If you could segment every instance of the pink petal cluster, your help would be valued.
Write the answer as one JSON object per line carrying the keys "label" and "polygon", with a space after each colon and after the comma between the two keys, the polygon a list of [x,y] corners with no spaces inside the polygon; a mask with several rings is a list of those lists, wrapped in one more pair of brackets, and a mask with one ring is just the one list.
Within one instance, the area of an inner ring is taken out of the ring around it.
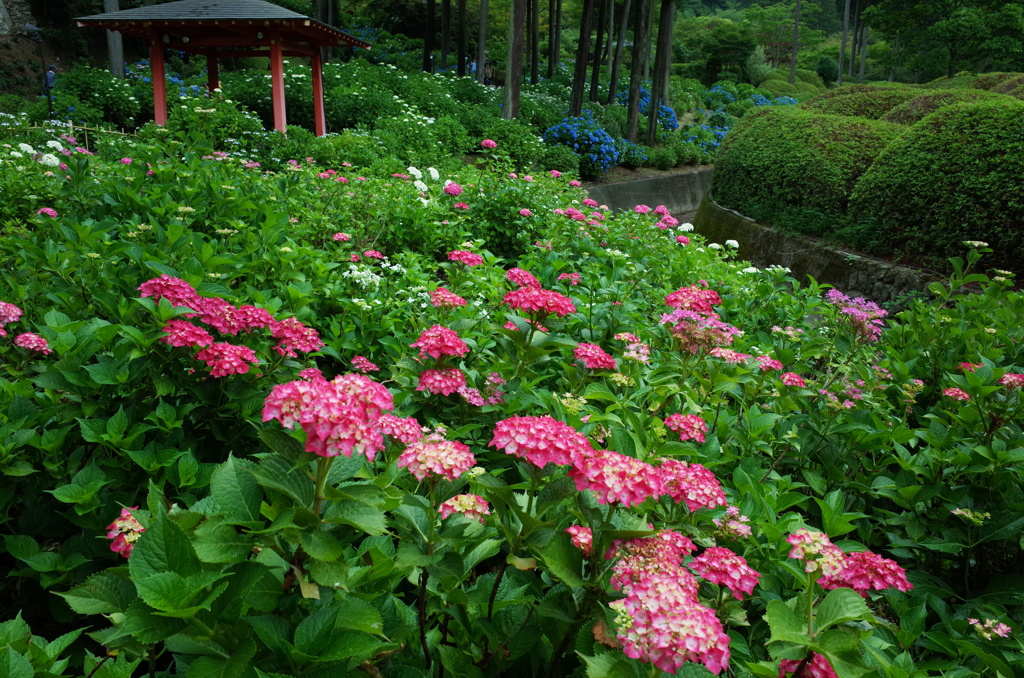
{"label": "pink petal cluster", "polygon": [[719,358],[731,364],[746,364],[752,357],[752,356],[727,348],[716,346],[708,351],[709,355]]}
{"label": "pink petal cluster", "polygon": [[645,214],[650,212],[651,208],[646,205],[641,204],[634,207],[634,212],[638,214]]}
{"label": "pink petal cluster", "polygon": [[710,672],[717,674],[727,667],[730,655],[728,638],[714,611],[700,604],[697,597],[698,583],[691,574],[680,566],[682,555],[695,550],[691,541],[678,533],[664,532],[654,537],[635,540],[614,547],[605,558],[621,556],[613,569],[612,585],[626,593],[626,597],[609,605],[617,611],[617,636],[626,655],[652,664],[663,671],[674,674],[688,661],[703,663]]}
{"label": "pink petal cluster", "polygon": [[456,332],[448,328],[438,325],[434,325],[423,331],[417,341],[411,344],[411,347],[420,349],[419,357],[422,359],[426,354],[438,360],[442,356],[462,356],[469,352],[469,348]]}
{"label": "pink petal cluster", "polygon": [[782,362],[768,355],[760,355],[755,359],[758,364],[761,371],[779,370],[783,369],[784,366]]}
{"label": "pink petal cluster", "polygon": [[520,268],[510,268],[506,274],[506,279],[511,282],[521,287],[531,287],[540,288],[541,285],[537,278],[527,271]]}
{"label": "pink petal cluster", "polygon": [[190,284],[183,280],[169,276],[165,274],[141,284],[138,289],[142,298],[151,297],[157,302],[165,298],[175,306],[186,306],[197,309],[197,303],[201,297],[195,289]]}
{"label": "pink petal cluster", "polygon": [[522,216],[527,217],[533,216],[531,210],[527,208],[522,208],[524,209],[520,209],[518,213]]}
{"label": "pink petal cluster", "polygon": [[966,372],[974,372],[978,369],[984,367],[984,363],[979,363],[961,362],[956,368],[960,370]]}
{"label": "pink petal cluster", "polygon": [[184,320],[172,319],[162,329],[166,336],[161,337],[160,341],[174,347],[187,347],[208,346],[213,343],[213,338],[206,330]]}
{"label": "pink petal cluster", "polygon": [[584,436],[568,425],[547,415],[538,417],[530,416],[523,417],[515,416],[498,422],[495,427],[493,437],[489,445],[525,460],[540,468],[544,468],[547,464],[572,465],[583,455],[592,451],[592,446]]}
{"label": "pink petal cluster", "polygon": [[421,481],[430,476],[438,476],[453,481],[474,465],[476,460],[468,446],[460,442],[446,440],[443,431],[430,434],[414,442],[409,443],[397,460],[397,467],[406,467],[417,480]]}
{"label": "pink petal cluster", "polygon": [[137,510],[138,506],[128,508],[122,508],[119,517],[112,522],[107,528],[107,538],[112,540],[110,547],[113,552],[119,553],[126,558],[130,557],[136,542],[145,529],[137,519],[131,514],[131,510]]}
{"label": "pink petal cluster", "polygon": [[743,600],[743,594],[751,595],[760,578],[761,574],[749,567],[745,559],[726,548],[714,546],[706,548],[703,553],[692,560],[688,566],[706,581],[729,588],[731,594],[739,600]]}
{"label": "pink petal cluster", "polygon": [[951,387],[943,390],[943,395],[960,401],[971,401],[972,399],[970,395],[965,391],[959,388]]}
{"label": "pink petal cluster", "polygon": [[781,375],[780,380],[784,385],[792,387],[805,388],[806,384],[805,380],[798,374],[792,372],[788,372]]}
{"label": "pink petal cluster", "polygon": [[693,354],[716,347],[731,345],[736,336],[742,336],[743,332],[737,328],[720,320],[716,314],[706,315],[699,312],[686,309],[677,309],[671,313],[663,315],[660,323],[669,326],[669,333],[678,340],[682,349]]}
{"label": "pink petal cluster", "polygon": [[280,341],[273,349],[281,355],[289,357],[296,357],[296,350],[306,353],[319,350],[324,344],[315,330],[294,318],[288,318],[284,320],[275,322],[271,327],[271,335]]}
{"label": "pink petal cluster", "polygon": [[382,253],[376,250],[367,250],[363,252],[363,257],[368,258],[382,260],[386,258]]}
{"label": "pink petal cluster", "polygon": [[803,561],[805,572],[810,573],[818,572],[821,576],[828,577],[837,576],[840,572],[845,555],[842,550],[835,546],[826,535],[820,532],[804,528],[800,528],[785,539],[792,547],[789,554],[790,558]]}
{"label": "pink petal cluster", "polygon": [[427,391],[434,394],[449,395],[466,385],[465,373],[460,368],[443,368],[441,369],[426,369],[420,375],[416,391]]}
{"label": "pink petal cluster", "polygon": [[873,302],[867,301],[859,297],[852,299],[835,289],[830,289],[826,295],[826,301],[830,304],[840,307],[840,313],[845,316],[853,328],[857,337],[862,340],[874,342],[880,338],[884,323],[882,318],[889,313]]}
{"label": "pink petal cluster", "polygon": [[584,557],[591,557],[593,546],[593,538],[591,528],[582,525],[574,524],[564,530],[570,535],[573,545],[582,552]]}
{"label": "pink petal cluster", "polygon": [[490,514],[489,506],[483,498],[477,495],[471,494],[459,494],[441,503],[438,509],[443,520],[454,513],[460,514],[469,519],[475,519],[482,523],[486,522],[484,516]]}
{"label": "pink petal cluster", "polygon": [[1024,374],[1016,373],[1007,373],[1001,377],[998,381],[999,384],[1011,389],[1015,388],[1020,389],[1024,388]]}
{"label": "pink petal cluster", "polygon": [[749,525],[750,518],[740,513],[739,507],[734,506],[730,506],[727,510],[724,518],[715,518],[713,521],[718,528],[715,534],[723,538],[738,540],[752,536],[752,531]]}
{"label": "pink petal cluster", "polygon": [[578,491],[588,490],[594,493],[598,502],[602,504],[617,504],[628,507],[641,504],[650,497],[657,497],[665,493],[665,487],[659,469],[638,459],[612,451],[590,450],[583,453],[576,459],[567,475],[574,480]]}
{"label": "pink petal cluster", "polygon": [[354,452],[364,454],[371,462],[378,451],[385,447],[380,422],[383,411],[393,409],[393,398],[385,387],[362,375],[352,373],[338,376],[334,380],[314,379],[310,381],[299,380],[276,385],[265,400],[262,421],[278,420],[285,428],[294,429],[297,423],[307,435],[305,450],[324,457],[344,455],[350,458]]}
{"label": "pink petal cluster", "polygon": [[493,140],[489,139],[485,139],[481,141],[481,147],[485,149],[494,149],[497,147],[497,143]]}
{"label": "pink petal cluster", "polygon": [[578,285],[581,281],[581,274],[577,272],[573,272],[571,273],[563,273],[558,276],[557,280],[569,280],[569,283],[574,286]]}
{"label": "pink petal cluster", "polygon": [[585,366],[589,369],[601,369],[616,370],[616,363],[613,357],[606,352],[598,345],[589,343],[579,343],[574,350],[574,355],[576,359],[582,361]]}
{"label": "pink petal cluster", "polygon": [[430,294],[431,303],[434,307],[441,308],[453,308],[461,306],[466,306],[467,302],[464,298],[451,292],[446,287],[440,287]]}
{"label": "pink petal cluster", "polygon": [[[526,319],[525,322],[534,327],[538,331],[543,332],[547,332],[550,330],[538,322],[534,321],[535,320]],[[511,321],[507,321],[503,328],[507,330],[517,331],[520,329]]]}
{"label": "pink petal cluster", "polygon": [[21,318],[23,313],[21,309],[14,304],[0,301],[0,336],[8,336],[3,325],[16,322]]}
{"label": "pink petal cluster", "polygon": [[37,352],[47,356],[52,353],[45,338],[37,334],[31,333],[23,333],[18,335],[14,339],[14,344],[27,350]]}
{"label": "pink petal cluster", "polygon": [[347,233],[342,232],[338,232],[332,235],[332,239],[335,241],[346,242],[351,240],[351,235]]}
{"label": "pink petal cluster", "polygon": [[819,582],[824,590],[846,587],[851,588],[864,596],[868,590],[884,590],[892,588],[903,591],[913,588],[906,577],[905,570],[895,562],[868,551],[848,553],[842,561],[838,573],[822,577]]}
{"label": "pink petal cluster", "polygon": [[258,364],[259,360],[251,349],[246,346],[230,344],[225,342],[217,342],[202,349],[195,355],[196,359],[207,364],[210,368],[210,375],[217,378],[233,374],[247,374],[251,364]]}
{"label": "pink petal cluster", "polygon": [[448,253],[447,258],[451,261],[458,261],[470,267],[481,265],[484,263],[483,259],[481,255],[463,250],[455,250]]}
{"label": "pink petal cluster", "polygon": [[559,317],[577,312],[576,308],[569,298],[556,292],[532,286],[518,288],[505,294],[503,302],[511,307],[528,313],[547,314],[554,314]]}
{"label": "pink petal cluster", "polygon": [[684,287],[666,296],[665,304],[674,308],[694,311],[706,315],[715,315],[713,307],[722,303],[719,294],[713,290],[694,285],[689,287]]}
{"label": "pink petal cluster", "polygon": [[448,183],[443,189],[446,194],[453,197],[457,197],[461,195],[463,191],[461,186],[455,183]]}
{"label": "pink petal cluster", "polygon": [[984,639],[990,641],[997,635],[1004,638],[1008,637],[1012,629],[1010,626],[992,619],[987,619],[983,621],[973,618],[966,619],[972,626],[978,635]]}
{"label": "pink petal cluster", "polygon": [[413,443],[423,438],[423,433],[419,423],[414,417],[403,418],[389,413],[385,413],[380,416],[379,422],[383,434],[397,439],[406,444]]}
{"label": "pink petal cluster", "polygon": [[792,674],[792,678],[839,678],[827,658],[817,653],[811,653],[808,660],[781,660],[778,678],[786,678]]}
{"label": "pink petal cluster", "polygon": [[371,372],[379,371],[380,368],[363,356],[357,355],[352,359],[350,363],[354,369],[364,374]]}
{"label": "pink petal cluster", "polygon": [[702,465],[696,463],[690,464],[682,460],[668,459],[658,467],[658,472],[664,487],[663,493],[669,496],[677,503],[685,503],[691,513],[703,508],[712,508],[728,504],[720,482],[712,472]]}
{"label": "pink petal cluster", "polygon": [[684,415],[679,413],[670,415],[665,420],[665,424],[668,429],[679,434],[681,441],[694,440],[701,443],[706,442],[705,435],[708,429],[707,423],[698,415]]}

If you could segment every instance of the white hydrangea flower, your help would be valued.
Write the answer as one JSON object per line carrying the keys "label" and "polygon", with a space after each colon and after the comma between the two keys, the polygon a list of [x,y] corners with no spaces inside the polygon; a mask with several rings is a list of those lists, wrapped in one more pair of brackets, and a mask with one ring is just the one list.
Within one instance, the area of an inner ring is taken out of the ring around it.
{"label": "white hydrangea flower", "polygon": [[725,241],[725,246],[729,247],[734,248],[734,249],[739,247],[739,243],[735,240],[730,239]]}
{"label": "white hydrangea flower", "polygon": [[51,140],[46,143],[46,146],[50,148],[58,151],[63,149],[63,146],[60,141],[55,140]]}
{"label": "white hydrangea flower", "polygon": [[742,269],[741,273],[758,273],[759,269],[756,267],[751,266],[746,268]]}
{"label": "white hydrangea flower", "polygon": [[427,192],[428,188],[426,184],[421,180],[417,179],[414,183],[414,187],[419,191],[423,192]]}
{"label": "white hydrangea flower", "polygon": [[706,246],[711,249],[720,250],[722,249],[722,245],[718,243],[711,243]]}
{"label": "white hydrangea flower", "polygon": [[38,161],[42,164],[49,167],[58,167],[60,164],[60,160],[52,154],[47,153],[41,156]]}
{"label": "white hydrangea flower", "polygon": [[686,232],[690,232],[694,230],[693,224],[689,223],[682,223],[678,228],[678,230]]}
{"label": "white hydrangea flower", "polygon": [[23,152],[29,154],[34,154],[36,153],[35,149],[31,146],[25,143],[19,143],[18,148]]}
{"label": "white hydrangea flower", "polygon": [[421,180],[423,176],[422,172],[416,167],[411,166],[406,168],[406,171],[417,180]]}
{"label": "white hydrangea flower", "polygon": [[432,180],[437,181],[440,176],[438,170],[432,167],[428,167],[427,170]]}

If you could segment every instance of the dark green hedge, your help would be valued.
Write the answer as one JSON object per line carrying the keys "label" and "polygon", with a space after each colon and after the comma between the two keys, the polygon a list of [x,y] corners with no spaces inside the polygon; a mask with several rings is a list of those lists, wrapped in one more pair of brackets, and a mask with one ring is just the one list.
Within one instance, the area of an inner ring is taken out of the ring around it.
{"label": "dark green hedge", "polygon": [[849,116],[860,116],[876,120],[881,118],[895,107],[920,95],[920,90],[911,88],[857,85],[835,89],[798,104],[804,110],[834,115]]}
{"label": "dark green hedge", "polygon": [[[876,234],[876,251],[895,255],[915,263],[942,265],[949,256],[963,255],[965,239],[988,242],[994,250],[990,265],[1019,270],[1024,259],[1024,102],[1002,100],[944,107],[909,128],[908,132],[884,150],[857,183],[850,200],[852,224],[864,225]],[[798,187],[791,184],[788,192],[799,192]]]}
{"label": "dark green hedge", "polygon": [[771,107],[747,114],[730,133],[719,153],[712,180],[711,195],[720,204],[766,223],[791,228],[805,234],[822,236],[831,234],[846,217],[849,197],[857,180],[881,151],[904,131],[904,127],[884,122],[814,113],[791,107]]}
{"label": "dark green hedge", "polygon": [[931,91],[916,97],[897,106],[883,116],[881,120],[907,125],[914,124],[928,115],[943,107],[955,104],[1000,100],[1010,100],[1007,95],[977,89],[956,89]]}

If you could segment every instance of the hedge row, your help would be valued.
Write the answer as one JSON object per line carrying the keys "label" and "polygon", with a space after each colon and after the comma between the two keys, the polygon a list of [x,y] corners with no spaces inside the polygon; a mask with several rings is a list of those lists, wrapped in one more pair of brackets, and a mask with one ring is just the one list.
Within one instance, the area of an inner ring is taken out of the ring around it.
{"label": "hedge row", "polygon": [[[797,108],[760,110],[744,118],[727,139],[719,155],[710,191],[717,202],[761,221],[810,235],[826,237],[868,252],[935,267],[944,266],[948,257],[962,254],[964,240],[987,241],[995,251],[993,265],[1024,272],[1024,138],[1024,102],[998,93],[968,90],[909,92],[915,96],[890,109],[881,120],[825,114]],[[871,90],[862,87],[817,98],[821,102],[865,101],[875,96],[874,111],[895,102],[894,89]]]}

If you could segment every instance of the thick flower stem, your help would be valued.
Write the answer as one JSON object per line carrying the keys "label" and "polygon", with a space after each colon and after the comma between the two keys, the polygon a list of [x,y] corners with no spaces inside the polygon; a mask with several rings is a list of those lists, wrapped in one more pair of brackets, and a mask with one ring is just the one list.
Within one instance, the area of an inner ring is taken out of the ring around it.
{"label": "thick flower stem", "polygon": [[322,457],[317,459],[317,472],[315,488],[315,495],[313,509],[313,513],[319,517],[321,512],[326,482],[331,467],[334,461],[334,457]]}

